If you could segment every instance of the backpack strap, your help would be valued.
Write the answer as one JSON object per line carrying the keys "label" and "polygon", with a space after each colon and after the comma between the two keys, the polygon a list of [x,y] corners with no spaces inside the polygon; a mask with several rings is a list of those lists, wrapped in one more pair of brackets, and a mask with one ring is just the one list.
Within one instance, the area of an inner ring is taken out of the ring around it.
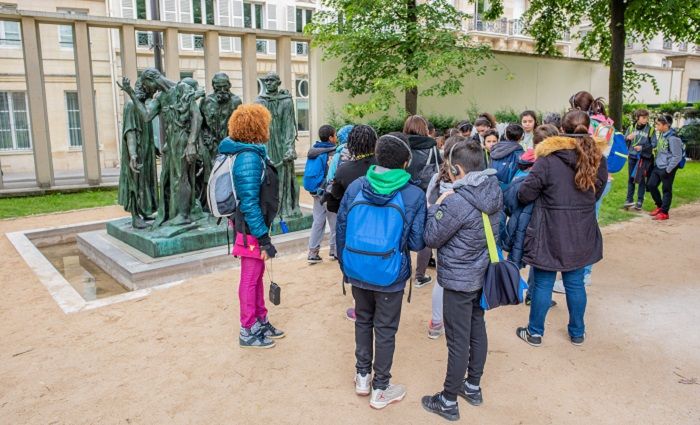
{"label": "backpack strap", "polygon": [[489,217],[486,213],[482,212],[482,218],[487,244],[488,249],[491,263],[497,263],[500,261],[495,239],[491,225]]}

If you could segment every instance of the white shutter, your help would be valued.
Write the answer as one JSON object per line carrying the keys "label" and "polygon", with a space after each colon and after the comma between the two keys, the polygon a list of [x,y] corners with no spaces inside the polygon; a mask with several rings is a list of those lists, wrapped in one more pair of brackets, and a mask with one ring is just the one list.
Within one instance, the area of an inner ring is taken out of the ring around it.
{"label": "white shutter", "polygon": [[[230,9],[231,0],[217,0],[217,24],[223,26],[231,26],[231,22]],[[232,37],[223,36],[219,36],[220,52],[231,52],[232,48]]]}
{"label": "white shutter", "polygon": [[269,4],[268,2],[267,9],[267,29],[273,30],[277,30],[277,5],[275,4]]}
{"label": "white shutter", "polygon": [[179,37],[180,37],[180,41],[181,49],[184,50],[193,50],[194,48],[194,35],[190,34],[180,34]]}
{"label": "white shutter", "polygon": [[241,45],[241,38],[239,37],[233,37],[233,51],[236,53],[241,53],[242,50]]}
{"label": "white shutter", "polygon": [[276,55],[276,40],[268,40],[268,54],[274,55],[275,53]]}
{"label": "white shutter", "polygon": [[294,32],[296,32],[296,10],[295,6],[289,6],[288,4],[287,9],[287,31]]}
{"label": "white shutter", "polygon": [[232,0],[232,26],[237,27],[243,27],[243,2],[239,0]]}
{"label": "white shutter", "polygon": [[193,21],[192,4],[192,0],[179,0],[180,8],[180,17],[179,22],[186,23],[192,23]]}
{"label": "white shutter", "polygon": [[178,17],[176,0],[163,0],[162,6],[162,20],[167,21],[174,22],[178,22]]}
{"label": "white shutter", "polygon": [[134,5],[135,0],[121,0],[121,5],[122,17],[125,18],[129,18],[131,19],[135,18],[135,3]]}

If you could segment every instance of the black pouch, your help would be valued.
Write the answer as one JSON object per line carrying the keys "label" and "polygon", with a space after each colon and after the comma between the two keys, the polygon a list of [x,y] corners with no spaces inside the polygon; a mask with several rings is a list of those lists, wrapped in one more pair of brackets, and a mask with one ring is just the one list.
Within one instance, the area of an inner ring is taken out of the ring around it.
{"label": "black pouch", "polygon": [[281,290],[280,286],[273,282],[270,283],[269,294],[269,299],[272,304],[277,305],[275,306],[280,305],[281,301]]}

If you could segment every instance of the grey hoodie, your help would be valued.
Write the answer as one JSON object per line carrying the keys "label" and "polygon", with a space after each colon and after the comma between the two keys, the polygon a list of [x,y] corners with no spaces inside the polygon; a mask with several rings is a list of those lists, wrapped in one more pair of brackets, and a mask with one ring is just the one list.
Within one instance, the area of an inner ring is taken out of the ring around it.
{"label": "grey hoodie", "polygon": [[486,213],[489,217],[494,235],[497,241],[499,233],[500,212],[503,207],[503,197],[493,169],[478,172],[472,172],[454,183],[454,194],[449,196],[439,205],[429,206],[424,238],[427,246],[438,249],[437,261],[438,265],[438,283],[446,289],[464,292],[476,291],[482,289],[485,272],[490,262],[481,212]]}
{"label": "grey hoodie", "polygon": [[664,170],[668,173],[670,173],[678,166],[682,159],[683,143],[680,138],[676,135],[674,131],[670,130],[662,135],[657,142],[656,160],[655,161],[657,168]]}

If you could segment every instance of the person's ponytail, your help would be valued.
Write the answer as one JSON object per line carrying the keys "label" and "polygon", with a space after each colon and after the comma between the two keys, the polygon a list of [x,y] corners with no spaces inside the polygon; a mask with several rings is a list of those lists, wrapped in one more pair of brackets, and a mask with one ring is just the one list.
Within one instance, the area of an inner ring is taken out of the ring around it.
{"label": "person's ponytail", "polygon": [[588,133],[588,128],[590,124],[590,119],[587,113],[579,110],[573,110],[566,114],[562,122],[562,127],[565,133],[572,135],[576,140],[575,146],[577,157],[575,180],[576,187],[582,191],[595,190],[595,186],[598,169],[602,158],[602,152],[597,148],[595,140]]}

